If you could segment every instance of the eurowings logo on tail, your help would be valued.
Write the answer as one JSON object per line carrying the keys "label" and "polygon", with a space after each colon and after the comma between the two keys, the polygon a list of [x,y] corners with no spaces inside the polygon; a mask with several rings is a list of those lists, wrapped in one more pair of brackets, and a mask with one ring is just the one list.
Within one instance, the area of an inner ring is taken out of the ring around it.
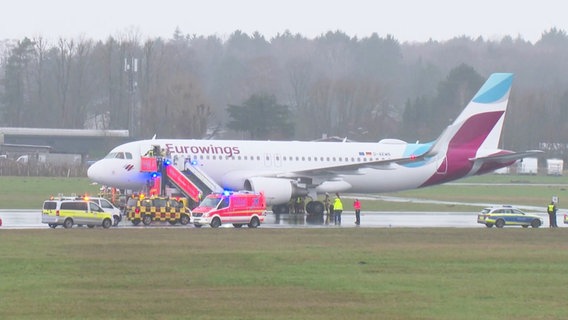
{"label": "eurowings logo on tail", "polygon": [[495,73],[489,78],[462,112],[456,119],[443,133],[434,144],[428,154],[446,154],[436,172],[444,174],[434,174],[423,186],[437,184],[452,180],[459,177],[475,174],[474,169],[479,170],[480,166],[474,166],[476,157],[483,156],[498,155],[505,151],[497,149],[499,143],[513,78],[513,73]]}

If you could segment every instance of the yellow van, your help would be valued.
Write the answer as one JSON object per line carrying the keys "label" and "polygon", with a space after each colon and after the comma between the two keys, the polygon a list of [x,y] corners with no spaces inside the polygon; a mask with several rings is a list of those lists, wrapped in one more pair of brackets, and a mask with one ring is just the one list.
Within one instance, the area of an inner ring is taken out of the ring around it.
{"label": "yellow van", "polygon": [[90,228],[97,226],[101,226],[106,229],[110,227],[113,223],[113,217],[111,213],[106,212],[99,206],[96,203],[84,200],[48,200],[43,202],[42,217],[42,223],[48,224],[50,228],[55,228],[59,225],[61,225],[65,228],[70,228],[74,225],[86,225]]}

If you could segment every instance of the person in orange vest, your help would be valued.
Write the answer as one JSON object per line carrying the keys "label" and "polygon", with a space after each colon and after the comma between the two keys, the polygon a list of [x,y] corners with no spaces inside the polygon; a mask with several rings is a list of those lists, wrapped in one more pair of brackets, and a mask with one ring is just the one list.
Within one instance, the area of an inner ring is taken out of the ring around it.
{"label": "person in orange vest", "polygon": [[354,200],[353,206],[355,211],[355,215],[356,219],[355,223],[358,227],[360,224],[360,216],[361,204],[359,200],[357,199]]}

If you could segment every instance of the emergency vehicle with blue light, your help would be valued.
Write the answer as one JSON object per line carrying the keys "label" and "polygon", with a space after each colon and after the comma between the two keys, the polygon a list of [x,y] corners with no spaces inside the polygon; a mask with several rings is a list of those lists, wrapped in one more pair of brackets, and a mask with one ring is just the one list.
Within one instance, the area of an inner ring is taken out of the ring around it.
{"label": "emergency vehicle with blue light", "polygon": [[192,210],[191,223],[198,228],[208,224],[213,228],[217,228],[226,223],[231,223],[235,228],[239,228],[246,224],[251,228],[255,228],[265,221],[266,209],[266,201],[263,193],[249,192],[247,191],[233,192],[226,191],[221,193],[212,193],[205,197],[198,207]]}

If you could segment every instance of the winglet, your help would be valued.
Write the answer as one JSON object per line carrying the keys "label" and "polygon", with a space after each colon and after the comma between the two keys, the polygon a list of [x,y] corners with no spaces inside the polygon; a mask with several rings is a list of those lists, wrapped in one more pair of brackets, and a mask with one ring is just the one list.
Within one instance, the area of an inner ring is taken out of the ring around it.
{"label": "winglet", "polygon": [[508,98],[509,91],[512,85],[513,75],[512,73],[493,73],[488,79],[485,83],[479,90],[472,100],[473,102],[482,104],[493,103],[500,101],[504,98]]}

